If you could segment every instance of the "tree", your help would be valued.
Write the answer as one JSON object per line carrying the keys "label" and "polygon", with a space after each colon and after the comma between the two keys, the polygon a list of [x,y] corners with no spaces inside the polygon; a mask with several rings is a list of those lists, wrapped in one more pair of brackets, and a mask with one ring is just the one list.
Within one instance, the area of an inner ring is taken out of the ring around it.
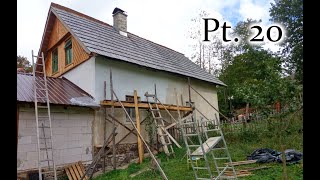
{"label": "tree", "polygon": [[211,74],[215,76],[219,75],[222,64],[227,54],[227,50],[228,46],[223,44],[221,40],[217,35],[213,34],[209,34],[210,42],[203,42],[204,35],[203,37],[204,29],[204,22],[203,18],[209,17],[209,13],[202,10],[199,13],[197,17],[190,19],[193,23],[188,32],[188,36],[192,41],[191,45],[193,52],[191,56],[191,60]]}
{"label": "tree", "polygon": [[249,43],[249,39],[253,34],[253,32],[249,27],[250,24],[258,24],[262,22],[262,20],[258,20],[248,19],[245,21],[241,21],[236,24],[234,31],[232,34],[235,37],[240,37],[238,38],[242,40],[236,45],[232,47],[235,49],[233,49],[235,54],[243,53],[248,51],[251,49],[261,49],[262,47],[261,48],[262,43],[260,44],[254,44],[254,45]]}
{"label": "tree", "polygon": [[283,58],[282,59],[287,68],[289,74],[294,74],[297,79],[302,83],[303,81],[303,0],[275,0],[275,3],[271,3],[271,7],[269,11],[270,12],[271,20],[284,26],[286,33],[286,38],[281,45],[283,48],[282,54]]}
{"label": "tree", "polygon": [[29,61],[28,61],[26,57],[20,56],[18,54],[17,59],[17,68],[22,68],[26,71],[25,72],[29,73],[32,72],[32,66]]}

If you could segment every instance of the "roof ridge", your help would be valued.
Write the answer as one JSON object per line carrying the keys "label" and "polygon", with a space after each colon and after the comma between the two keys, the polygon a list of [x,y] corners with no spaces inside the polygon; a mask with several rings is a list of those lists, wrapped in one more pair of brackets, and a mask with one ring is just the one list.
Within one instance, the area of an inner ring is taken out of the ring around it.
{"label": "roof ridge", "polygon": [[[51,7],[54,7],[59,9],[64,10],[71,13],[75,14],[79,16],[98,23],[109,26],[113,28],[113,26],[107,23],[92,17],[84,14],[82,13],[69,8],[52,2],[51,5]],[[148,41],[160,46],[168,49],[178,53],[184,55],[183,53],[177,51],[165,46],[160,44],[147,39],[132,33],[128,32],[126,32],[134,36],[136,36],[140,38]]]}

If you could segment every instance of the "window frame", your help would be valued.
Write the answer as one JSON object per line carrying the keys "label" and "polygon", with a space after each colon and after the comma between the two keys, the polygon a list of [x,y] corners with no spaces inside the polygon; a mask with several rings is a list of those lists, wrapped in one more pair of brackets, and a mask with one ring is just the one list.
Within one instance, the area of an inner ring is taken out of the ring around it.
{"label": "window frame", "polygon": [[[58,48],[57,48],[53,50],[52,53],[52,58],[51,56],[52,62],[52,74],[57,73],[59,70],[58,61],[59,63],[58,52]],[[56,56],[56,60],[55,58]]]}
{"label": "window frame", "polygon": [[72,51],[72,40],[71,38],[67,40],[66,39],[64,48],[65,52],[65,64],[66,66],[72,64],[73,60],[72,62],[73,58]]}
{"label": "window frame", "polygon": [[[136,122],[136,117],[135,108],[125,108],[128,113],[134,122]],[[134,96],[128,95],[126,95],[125,98],[127,102],[131,102],[134,103]],[[126,114],[126,122],[130,122],[130,120],[128,116]],[[140,97],[138,95],[137,99],[139,103],[140,101]]]}

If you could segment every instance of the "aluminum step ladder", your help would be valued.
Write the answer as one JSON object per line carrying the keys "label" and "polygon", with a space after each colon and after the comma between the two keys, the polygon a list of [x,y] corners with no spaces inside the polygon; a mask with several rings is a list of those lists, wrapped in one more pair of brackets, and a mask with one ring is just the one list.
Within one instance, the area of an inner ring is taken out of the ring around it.
{"label": "aluminum step ladder", "polygon": [[[51,119],[50,106],[48,92],[47,80],[45,71],[45,67],[44,56],[42,52],[40,56],[35,56],[32,50],[33,77],[34,98],[36,122],[37,138],[38,160],[39,179],[42,180],[44,174],[48,174],[53,175],[52,179],[57,180],[56,166],[55,165],[53,156],[52,129]],[[34,57],[37,60],[34,63]],[[46,169],[46,172],[41,170]]]}
{"label": "aluminum step ladder", "polygon": [[[197,121],[195,114],[195,111],[190,118],[185,120],[179,124],[180,129],[187,149],[187,154],[192,167],[194,173],[197,180],[237,179],[236,173],[234,167],[233,167],[231,158],[220,126],[213,120]],[[223,174],[228,171],[232,171],[233,176],[227,176]],[[213,134],[208,132],[216,132],[216,136],[210,136]],[[199,164],[199,160],[203,160],[205,161]],[[192,142],[190,144],[188,140]],[[196,164],[195,160],[198,161]]]}
{"label": "aluminum step ladder", "polygon": [[[175,157],[175,154],[172,145],[172,143],[168,135],[167,131],[164,131],[165,126],[163,118],[160,112],[160,110],[158,106],[158,101],[159,101],[156,95],[157,94],[149,94],[147,91],[145,94],[149,107],[151,113],[157,128],[157,132],[160,137],[160,141],[163,147],[163,149],[165,153],[167,156],[167,158],[172,155]],[[149,99],[150,98],[152,98],[153,101],[151,103]],[[153,108],[153,103],[155,106],[155,108]],[[169,145],[169,149],[168,147]]]}

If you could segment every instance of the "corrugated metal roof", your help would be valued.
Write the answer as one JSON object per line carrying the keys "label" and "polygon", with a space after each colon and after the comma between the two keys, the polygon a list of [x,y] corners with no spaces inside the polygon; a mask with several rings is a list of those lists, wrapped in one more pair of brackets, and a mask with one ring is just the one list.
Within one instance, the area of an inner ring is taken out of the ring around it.
{"label": "corrugated metal roof", "polygon": [[178,52],[140,37],[128,32],[128,37],[119,34],[112,26],[65,7],[52,3],[51,7],[53,13],[67,25],[75,36],[80,40],[89,51],[96,53],[100,55],[113,58],[147,67],[191,77],[220,85],[225,85],[224,83],[194,63],[182,54]]}
{"label": "corrugated metal roof", "polygon": [[[99,107],[99,104],[95,103],[93,97],[77,86],[65,78],[59,78],[47,77],[48,92],[49,96],[50,103],[55,104],[72,105],[92,107]],[[34,102],[33,79],[33,74],[17,73],[17,101],[26,102]],[[43,77],[36,76],[37,83],[37,87],[44,87]],[[44,91],[39,91],[39,96],[45,96]],[[38,102],[46,102],[42,99],[39,99]]]}

